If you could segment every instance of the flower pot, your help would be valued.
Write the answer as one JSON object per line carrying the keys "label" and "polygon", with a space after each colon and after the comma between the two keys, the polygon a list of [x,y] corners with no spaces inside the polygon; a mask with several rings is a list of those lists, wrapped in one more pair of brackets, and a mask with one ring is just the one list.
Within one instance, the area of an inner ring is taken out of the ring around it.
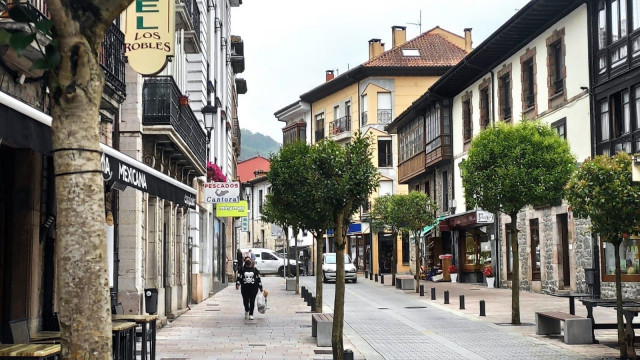
{"label": "flower pot", "polygon": [[494,288],[495,281],[495,277],[486,277],[487,283],[488,288]]}
{"label": "flower pot", "polygon": [[457,275],[459,274],[455,273],[451,273],[450,275],[451,281],[452,283],[456,283],[457,281]]}
{"label": "flower pot", "polygon": [[181,106],[188,106],[189,104],[189,98],[187,96],[181,95],[179,99],[179,102]]}

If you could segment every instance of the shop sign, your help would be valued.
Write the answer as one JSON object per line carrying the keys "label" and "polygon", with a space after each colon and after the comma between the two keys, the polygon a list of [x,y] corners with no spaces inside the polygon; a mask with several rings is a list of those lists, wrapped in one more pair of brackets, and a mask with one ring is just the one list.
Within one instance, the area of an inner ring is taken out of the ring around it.
{"label": "shop sign", "polygon": [[234,203],[240,200],[240,182],[210,182],[204,184],[205,203]]}
{"label": "shop sign", "polygon": [[476,222],[479,224],[487,224],[494,223],[494,214],[487,211],[479,210],[477,211]]}
{"label": "shop sign", "polygon": [[246,216],[244,217],[242,217],[241,222],[242,223],[242,227],[241,231],[246,232],[248,232],[248,217]]}
{"label": "shop sign", "polygon": [[240,201],[235,203],[216,203],[216,216],[220,218],[223,217],[246,217],[248,214],[248,205],[247,201]]}
{"label": "shop sign", "polygon": [[135,0],[125,11],[125,19],[124,30],[125,36],[124,53],[128,62],[135,71],[143,75],[155,75],[164,69],[168,58],[174,56],[175,16],[175,0]]}

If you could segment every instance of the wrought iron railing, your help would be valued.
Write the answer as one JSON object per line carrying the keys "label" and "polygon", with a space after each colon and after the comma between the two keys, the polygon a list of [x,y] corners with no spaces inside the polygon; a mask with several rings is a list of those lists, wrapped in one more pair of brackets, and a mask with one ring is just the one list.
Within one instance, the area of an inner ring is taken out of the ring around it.
{"label": "wrought iron railing", "polygon": [[45,0],[28,0],[28,4],[36,10],[37,10],[38,15],[42,15],[42,18],[37,19],[37,21],[43,20],[45,18],[50,18],[50,15],[48,9],[47,4]]}
{"label": "wrought iron railing", "polygon": [[351,123],[350,114],[345,116],[337,119],[329,123],[329,130],[330,134],[335,135],[333,136],[338,135],[344,132],[351,131]]}
{"label": "wrought iron railing", "polygon": [[195,33],[197,41],[200,42],[200,10],[197,5],[196,0],[183,0],[184,2],[185,8],[192,22],[193,30]]}
{"label": "wrought iron railing", "polygon": [[180,105],[180,99],[181,93],[172,76],[159,76],[155,77],[146,78],[143,87],[143,125],[171,125],[193,153],[194,153],[200,165],[204,167],[206,163],[206,135],[190,107],[187,105]]}
{"label": "wrought iron railing", "polygon": [[392,110],[390,109],[378,109],[377,114],[377,123],[380,124],[387,124],[391,123],[392,117]]}
{"label": "wrought iron railing", "polygon": [[106,80],[114,87],[117,92],[123,96],[126,94],[125,75],[125,64],[123,51],[124,49],[124,35],[116,24],[112,24],[107,30],[99,52],[99,62],[104,71]]}

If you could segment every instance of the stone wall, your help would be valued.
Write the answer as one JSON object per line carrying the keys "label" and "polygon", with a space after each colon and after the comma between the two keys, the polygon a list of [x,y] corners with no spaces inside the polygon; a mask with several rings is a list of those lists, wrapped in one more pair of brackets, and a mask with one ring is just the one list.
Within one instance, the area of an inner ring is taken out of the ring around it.
{"label": "stone wall", "polygon": [[526,226],[527,217],[525,211],[518,214],[517,224],[518,234],[518,250],[520,265],[520,290],[529,291],[531,290],[531,286],[529,278],[529,267],[528,246]]}
{"label": "stone wall", "polygon": [[[576,291],[584,293],[588,292],[587,286],[585,282],[585,277],[584,268],[591,268],[594,266],[593,261],[593,253],[592,236],[590,228],[591,224],[589,220],[581,219],[575,219],[573,223],[573,239],[574,248],[573,253],[575,261],[572,270],[576,270],[574,277],[575,281]],[[570,230],[569,238],[572,239],[571,232],[572,229],[570,225],[569,232]]]}
{"label": "stone wall", "polygon": [[559,282],[557,274],[558,269],[557,252],[556,250],[558,246],[556,241],[554,241],[554,227],[555,219],[552,215],[551,208],[545,208],[542,212],[542,220],[540,225],[541,257],[541,271],[543,272],[541,281],[542,293],[546,293],[548,294],[555,293],[559,286]]}

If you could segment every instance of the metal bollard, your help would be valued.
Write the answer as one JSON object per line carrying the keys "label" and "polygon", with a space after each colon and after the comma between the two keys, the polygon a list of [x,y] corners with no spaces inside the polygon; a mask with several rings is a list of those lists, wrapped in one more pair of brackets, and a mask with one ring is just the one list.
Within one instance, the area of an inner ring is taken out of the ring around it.
{"label": "metal bollard", "polygon": [[311,308],[312,313],[313,312],[316,312],[316,299],[313,295],[310,299],[311,303],[309,304]]}
{"label": "metal bollard", "polygon": [[369,274],[369,280],[373,280],[373,274],[371,271]]}
{"label": "metal bollard", "polygon": [[431,289],[431,300],[436,300],[436,290],[433,286]]}
{"label": "metal bollard", "polygon": [[485,307],[485,302],[484,300],[480,300],[480,316],[486,316]]}
{"label": "metal bollard", "polygon": [[419,288],[419,290],[420,296],[424,296],[424,285],[421,284]]}
{"label": "metal bollard", "polygon": [[383,284],[384,284],[384,274],[381,274],[380,277],[380,283]]}
{"label": "metal bollard", "polygon": [[375,282],[378,282],[378,274],[375,274]]}
{"label": "metal bollard", "polygon": [[449,292],[450,291],[446,290],[444,292],[444,304],[449,304]]}
{"label": "metal bollard", "polygon": [[392,282],[391,284],[394,288],[396,285],[396,280],[395,276],[392,276]]}
{"label": "metal bollard", "polygon": [[460,309],[465,309],[465,300],[464,295],[461,295],[459,296],[460,300]]}
{"label": "metal bollard", "polygon": [[364,277],[367,278],[368,276],[368,272],[366,269],[364,272]]}
{"label": "metal bollard", "polygon": [[306,294],[307,289],[305,288],[307,287],[303,286],[301,288],[301,297],[304,298]]}
{"label": "metal bollard", "polygon": [[345,349],[343,353],[343,360],[354,360],[354,356],[353,351],[349,349]]}

